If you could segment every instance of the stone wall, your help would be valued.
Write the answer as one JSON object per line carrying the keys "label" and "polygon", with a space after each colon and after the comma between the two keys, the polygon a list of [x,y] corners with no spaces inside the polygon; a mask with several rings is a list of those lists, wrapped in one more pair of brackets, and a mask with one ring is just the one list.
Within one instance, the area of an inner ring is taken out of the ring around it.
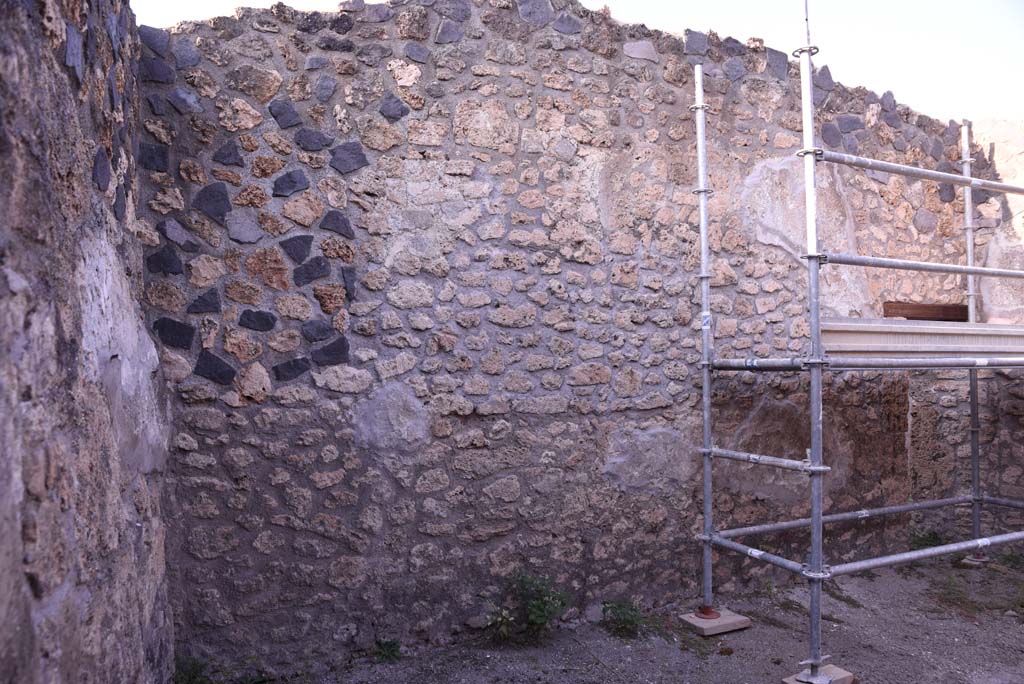
{"label": "stone wall", "polygon": [[169,405],[157,377],[159,356],[144,324],[138,297],[142,290],[142,242],[156,238],[135,221],[135,151],[138,113],[135,65],[138,49],[133,16],[126,3],[103,0],[91,3],[5,2],[0,18],[0,260],[0,583],[0,680],[6,684],[77,682],[163,683],[169,679],[172,666],[172,626],[166,592],[161,483],[169,433]]}
{"label": "stone wall", "polygon": [[[709,121],[715,337],[721,356],[800,355],[809,342],[802,262],[803,224],[798,77],[785,52],[689,31],[683,39],[614,21],[564,0],[439,0],[350,7],[336,14],[300,13],[283,6],[143,33],[140,167],[145,235],[160,236],[146,255],[147,319],[160,338],[164,372],[176,395],[169,555],[179,643],[199,657],[279,671],[316,669],[379,638],[444,638],[464,627],[481,626],[517,572],[547,573],[571,596],[575,611],[626,595],[649,603],[687,595],[698,578],[699,478],[698,294],[692,63],[705,63]],[[962,377],[936,390],[931,377],[866,373],[828,376],[827,458],[833,466],[826,505],[842,510],[955,491],[962,445],[950,444],[962,425]],[[953,262],[964,254],[956,189],[823,165],[820,179],[821,227],[829,249]],[[959,131],[863,89],[841,87],[823,67],[814,79],[821,141],[830,148],[945,170],[959,157]],[[800,375],[734,375],[715,384],[720,445],[799,457],[806,447],[806,387]],[[882,300],[963,302],[961,279],[845,268],[825,270],[826,311],[833,315],[880,316]],[[805,512],[802,478],[723,463],[716,503],[725,525],[797,516]],[[905,535],[905,519],[837,529],[830,560],[878,550]],[[721,587],[771,570],[726,556],[718,567]],[[779,538],[777,548],[798,556],[802,538]],[[993,172],[978,150],[980,173]]]}

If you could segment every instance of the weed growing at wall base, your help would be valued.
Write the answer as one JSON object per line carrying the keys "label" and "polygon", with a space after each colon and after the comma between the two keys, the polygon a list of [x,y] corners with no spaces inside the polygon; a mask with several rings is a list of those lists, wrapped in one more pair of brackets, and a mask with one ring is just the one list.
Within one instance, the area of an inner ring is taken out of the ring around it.
{"label": "weed growing at wall base", "polygon": [[602,619],[600,624],[609,634],[623,638],[638,638],[646,625],[646,620],[641,610],[631,601],[610,601],[602,603]]}

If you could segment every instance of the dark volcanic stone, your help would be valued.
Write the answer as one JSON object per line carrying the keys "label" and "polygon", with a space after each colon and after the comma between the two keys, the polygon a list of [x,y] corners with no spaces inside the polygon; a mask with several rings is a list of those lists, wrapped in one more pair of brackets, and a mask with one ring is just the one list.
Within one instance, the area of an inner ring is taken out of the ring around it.
{"label": "dark volcanic stone", "polygon": [[315,350],[311,354],[312,359],[318,366],[331,366],[349,362],[349,342],[343,335],[335,341]]}
{"label": "dark volcanic stone", "polygon": [[221,312],[221,301],[219,292],[215,287],[198,296],[188,307],[186,311],[191,314]]}
{"label": "dark volcanic stone", "polygon": [[328,211],[319,226],[322,229],[334,232],[350,239],[354,239],[355,235],[348,218],[345,214],[338,210],[333,209]]}
{"label": "dark volcanic stone", "polygon": [[438,44],[449,44],[460,41],[464,34],[464,26],[460,23],[451,20],[446,18],[442,18],[439,24],[437,32],[433,41]]}
{"label": "dark volcanic stone", "polygon": [[247,309],[242,312],[239,318],[239,325],[249,329],[261,332],[265,332],[271,330],[275,325],[277,320],[275,315],[269,312]]}
{"label": "dark volcanic stone", "polygon": [[175,81],[174,69],[162,59],[143,57],[140,61],[140,76],[143,81],[168,84],[173,84]]}
{"label": "dark volcanic stone", "polygon": [[310,254],[313,236],[309,235],[299,235],[282,241],[278,244],[282,249],[294,263],[300,264],[306,260]]}
{"label": "dark volcanic stone", "polygon": [[263,238],[265,234],[254,219],[251,214],[243,213],[231,213],[227,218],[227,225],[229,238],[239,243],[250,244],[255,243]]}
{"label": "dark volcanic stone", "polygon": [[244,161],[241,155],[238,146],[233,138],[225,143],[214,153],[213,158],[214,161],[224,165],[238,166],[240,167],[244,166]]}
{"label": "dark volcanic stone", "polygon": [[269,104],[269,110],[280,128],[284,129],[301,124],[301,120],[292,103],[286,100],[275,100]]}
{"label": "dark volcanic stone", "polygon": [[375,67],[384,59],[391,56],[393,52],[391,48],[380,44],[367,44],[360,47],[356,54],[357,59],[368,66]]}
{"label": "dark volcanic stone", "polygon": [[293,272],[293,280],[296,286],[300,287],[313,281],[330,275],[330,262],[324,257],[318,256],[295,268]]}
{"label": "dark volcanic stone", "polygon": [[554,12],[550,0],[518,0],[518,10],[521,19],[530,24],[537,27],[543,26],[551,22],[554,18]]}
{"label": "dark volcanic stone", "polygon": [[196,330],[193,326],[178,321],[167,317],[162,317],[153,322],[153,328],[160,340],[164,345],[187,350],[191,348]]}
{"label": "dark volcanic stone", "polygon": [[295,193],[309,188],[309,183],[304,171],[297,169],[288,172],[275,179],[273,185],[273,196],[288,197]]}
{"label": "dark volcanic stone", "polygon": [[329,25],[330,30],[339,34],[344,34],[350,31],[354,25],[354,21],[350,15],[345,13],[342,13],[330,20]]}
{"label": "dark volcanic stone", "polygon": [[233,380],[236,374],[236,370],[219,357],[203,349],[200,353],[195,367],[193,373],[221,385],[229,385]]}
{"label": "dark volcanic stone", "polygon": [[896,109],[896,101],[894,95],[891,91],[886,91],[882,96],[880,102],[883,110],[887,112],[894,112]]}
{"label": "dark volcanic stone", "polygon": [[728,79],[734,81],[743,77],[747,72],[744,62],[741,58],[735,56],[733,57],[729,57],[723,64],[723,72]]}
{"label": "dark volcanic stone", "polygon": [[126,192],[124,184],[122,183],[116,187],[114,201],[112,207],[115,218],[119,220],[123,219],[125,217],[126,209]]}
{"label": "dark volcanic stone", "polygon": [[821,136],[824,143],[831,147],[839,147],[842,142],[842,136],[837,126],[833,123],[824,123],[821,128]]}
{"label": "dark volcanic stone", "polygon": [[170,110],[166,99],[161,95],[153,93],[147,96],[146,100],[151,112],[156,116],[165,116],[170,113]]}
{"label": "dark volcanic stone", "polygon": [[902,126],[903,122],[897,111],[883,111],[881,118],[886,124],[895,129],[899,130]]}
{"label": "dark volcanic stone", "polygon": [[688,29],[685,32],[684,43],[685,41],[684,50],[685,54],[692,55],[705,55],[708,51],[708,39],[706,34]]}
{"label": "dark volcanic stone", "polygon": [[306,58],[304,66],[304,70],[308,71],[321,69],[329,64],[327,58],[321,55],[313,55]]}
{"label": "dark volcanic stone", "polygon": [[92,178],[100,191],[104,192],[108,189],[111,178],[111,168],[109,159],[105,149],[101,144],[97,149],[94,159]]}
{"label": "dark volcanic stone", "polygon": [[199,244],[193,239],[192,234],[188,231],[174,218],[169,218],[159,222],[156,227],[166,238],[188,252],[194,252],[198,250]]}
{"label": "dark volcanic stone", "polygon": [[321,75],[316,81],[313,88],[314,94],[318,101],[322,102],[326,102],[330,100],[337,88],[337,79],[328,75]]}
{"label": "dark volcanic stone", "polygon": [[835,85],[828,66],[822,66],[814,76],[814,85],[826,91],[830,91],[834,89]]}
{"label": "dark volcanic stone", "polygon": [[409,113],[410,109],[392,92],[387,92],[382,99],[379,111],[385,118],[392,122],[398,121]]}
{"label": "dark volcanic stone", "polygon": [[350,39],[337,37],[332,35],[322,35],[317,38],[316,42],[316,46],[321,49],[326,51],[341,52],[350,52],[354,51],[355,47],[354,43]]}
{"label": "dark volcanic stone", "polygon": [[470,4],[467,0],[437,0],[433,5],[433,10],[442,16],[457,22],[466,22],[472,15]]}
{"label": "dark volcanic stone", "polygon": [[222,226],[225,226],[225,220],[227,213],[233,209],[229,199],[225,182],[216,182],[206,186],[195,195],[192,204],[193,208],[198,209]]}
{"label": "dark volcanic stone", "polygon": [[312,365],[309,359],[304,357],[300,357],[276,365],[272,368],[275,378],[279,381],[290,381],[302,375],[310,370]]}
{"label": "dark volcanic stone", "polygon": [[394,16],[394,12],[391,8],[384,4],[370,4],[365,7],[365,10],[360,17],[360,21],[366,23],[379,23],[386,22]]}
{"label": "dark volcanic stone", "polygon": [[170,35],[167,31],[143,25],[138,27],[138,34],[141,41],[148,48],[161,57],[166,57],[169,47]]}
{"label": "dark volcanic stone", "polygon": [[316,342],[325,340],[337,333],[328,320],[310,320],[302,324],[301,333],[306,340],[310,342]]}
{"label": "dark volcanic stone", "polygon": [[769,48],[766,48],[767,65],[766,70],[769,74],[780,80],[786,80],[788,77],[788,56],[783,52]]}
{"label": "dark volcanic stone", "polygon": [[342,174],[351,172],[363,167],[367,166],[369,162],[363,150],[362,145],[358,142],[354,141],[341,144],[331,150],[332,157],[330,162],[330,166]]}
{"label": "dark volcanic stone", "polygon": [[182,87],[177,87],[168,94],[167,99],[171,104],[180,114],[199,113],[203,111],[203,107],[197,95],[194,93]]}
{"label": "dark volcanic stone", "polygon": [[182,273],[182,263],[177,252],[171,244],[167,244],[163,247],[146,258],[147,270],[151,273],[160,273],[172,275]]}
{"label": "dark volcanic stone", "polygon": [[161,172],[167,172],[169,164],[169,148],[165,145],[146,143],[141,143],[139,147],[139,152],[138,163],[141,168]]}
{"label": "dark volcanic stone", "polygon": [[563,13],[554,21],[553,28],[557,31],[564,34],[576,34],[580,32],[582,27],[581,21],[577,18],[569,14]]}
{"label": "dark volcanic stone", "polygon": [[853,135],[848,134],[843,136],[842,141],[844,151],[849,154],[856,155],[859,148],[859,144],[857,138]]}
{"label": "dark volcanic stone", "polygon": [[172,52],[174,56],[176,68],[180,70],[196,66],[201,60],[201,54],[193,42],[186,37],[183,37],[176,40],[172,48]]}
{"label": "dark volcanic stone", "polygon": [[429,49],[419,43],[414,42],[410,42],[405,45],[404,53],[407,58],[415,62],[422,64],[426,64],[430,58],[430,53]]}
{"label": "dark volcanic stone", "polygon": [[327,20],[321,12],[306,12],[304,13],[298,13],[298,20],[295,27],[300,31],[307,33],[316,33],[327,27]]}
{"label": "dark volcanic stone", "polygon": [[836,119],[836,123],[839,129],[843,133],[849,133],[853,131],[859,130],[864,128],[864,124],[861,118],[858,116],[850,114],[841,114]]}
{"label": "dark volcanic stone", "polygon": [[295,135],[294,139],[296,144],[303,150],[313,152],[319,151],[329,146],[334,141],[333,137],[315,129],[301,128]]}
{"label": "dark volcanic stone", "polygon": [[747,51],[745,44],[730,36],[726,38],[722,41],[721,49],[724,55],[731,57],[744,55]]}
{"label": "dark volcanic stone", "polygon": [[346,296],[349,301],[355,301],[356,297],[356,272],[354,267],[346,266],[341,269],[343,284],[346,290]]}
{"label": "dark volcanic stone", "polygon": [[64,57],[64,65],[71,68],[74,72],[78,83],[82,83],[84,71],[83,42],[82,34],[78,30],[73,24],[66,23],[66,31]]}

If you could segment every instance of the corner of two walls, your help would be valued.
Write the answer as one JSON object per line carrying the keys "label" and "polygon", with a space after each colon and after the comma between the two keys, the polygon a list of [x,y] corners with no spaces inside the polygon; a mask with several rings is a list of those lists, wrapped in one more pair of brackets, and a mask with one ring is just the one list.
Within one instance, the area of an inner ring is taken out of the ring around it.
{"label": "corner of two walls", "polygon": [[[441,0],[430,6],[354,4],[342,13],[299,13],[282,5],[165,30],[135,29],[127,6],[98,3],[81,16],[48,3],[0,18],[16,49],[3,64],[3,163],[11,182],[0,196],[13,220],[2,235],[4,340],[2,436],[14,456],[0,466],[3,559],[0,606],[18,627],[0,636],[0,661],[27,681],[74,672],[120,673],[123,681],[163,681],[172,667],[166,572],[182,651],[236,669],[248,664],[278,672],[317,667],[379,638],[436,638],[483,623],[517,572],[546,573],[572,597],[575,611],[625,595],[648,603],[692,590],[697,574],[699,392],[695,330],[697,243],[691,63],[705,63],[709,103],[717,353],[726,356],[799,355],[807,342],[798,194],[799,100],[795,67],[777,50],[693,32],[681,38],[618,23],[571,3]],[[840,509],[874,506],[957,489],[964,382],[867,373],[834,375],[827,390],[831,506]],[[954,189],[838,169],[822,175],[826,239],[845,249],[934,260],[956,259],[961,218]],[[842,87],[822,68],[814,79],[823,145],[871,156],[943,169],[959,156],[957,131],[866,90]],[[724,445],[794,457],[804,453],[806,387],[799,377],[738,374],[715,383],[716,430]],[[721,464],[716,505],[726,525],[803,515],[799,483],[737,464]],[[852,270],[825,277],[826,305],[840,315],[874,315],[887,297],[959,302],[963,283]],[[833,553],[862,555],[901,538],[904,528],[874,525],[838,530]],[[717,569],[724,590],[773,571],[725,556]],[[169,422],[156,361],[173,394],[172,459],[162,477]],[[792,556],[801,552],[799,535],[774,542]],[[1015,425],[997,428],[1002,442],[1014,440]],[[144,291],[144,327],[136,297]]]}
{"label": "corner of two walls", "polygon": [[161,494],[170,423],[169,398],[160,379],[159,357],[140,310],[142,249],[135,220],[138,103],[136,69],[138,46],[133,16],[126,3],[103,0],[90,3],[6,3],[0,17],[0,176],[0,379],[0,681],[21,684],[85,681],[143,684],[169,681],[173,667],[173,633],[167,591]]}
{"label": "corner of two walls", "polygon": [[[709,128],[718,353],[728,356],[800,354],[808,340],[797,194],[798,78],[783,52],[691,31],[683,38],[617,23],[572,3],[446,0],[429,6],[353,4],[341,13],[297,12],[283,5],[144,34],[141,201],[153,247],[147,251],[147,308],[177,400],[170,500],[176,512],[170,547],[179,639],[185,651],[232,666],[250,660],[275,671],[312,666],[381,638],[438,638],[483,622],[516,572],[548,573],[579,608],[626,595],[648,602],[692,589],[696,574],[698,396],[694,323],[697,246],[691,64],[704,62],[713,112]],[[829,503],[840,510],[902,501],[913,492],[916,465],[907,437],[912,391],[908,375],[838,374],[829,385],[830,457],[838,470]],[[954,189],[835,169],[823,178],[829,240],[844,248],[935,259],[957,256],[950,239],[962,224]],[[958,156],[958,131],[863,89],[842,87],[822,68],[814,80],[823,144],[876,157],[946,169]],[[807,390],[797,376],[759,378],[739,373],[716,386],[717,431],[724,441],[800,456]],[[924,278],[914,285],[882,273],[827,274],[825,302],[841,315],[877,315],[885,298],[957,301],[957,282]],[[781,477],[764,492],[752,467],[726,464],[717,504],[727,524],[802,515],[798,484]],[[906,535],[902,525],[840,529],[834,554],[868,553]],[[769,570],[726,557],[719,568],[722,587]],[[957,409],[942,403],[937,419],[955,422]],[[922,434],[930,450],[946,433]],[[800,538],[778,541],[798,555]],[[933,488],[954,488],[948,473]]]}

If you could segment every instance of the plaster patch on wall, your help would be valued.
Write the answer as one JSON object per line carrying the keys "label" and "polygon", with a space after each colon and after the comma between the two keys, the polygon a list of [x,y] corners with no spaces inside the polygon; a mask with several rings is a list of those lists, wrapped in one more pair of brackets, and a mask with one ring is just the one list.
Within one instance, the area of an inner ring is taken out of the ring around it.
{"label": "plaster patch on wall", "polygon": [[671,428],[657,428],[641,429],[627,428],[615,430],[610,436],[608,451],[602,467],[602,475],[622,491],[658,493],[677,488],[679,483],[687,481],[694,476],[700,463],[693,440],[679,430]]}
{"label": "plaster patch on wall", "polygon": [[[802,162],[799,158],[765,159],[757,164],[744,181],[739,205],[743,222],[754,230],[755,239],[761,243],[779,247],[798,260],[807,253],[805,221],[804,188]],[[817,174],[819,242],[822,250],[856,254],[858,246],[852,209],[845,198],[846,190],[841,179],[832,168],[820,167]],[[881,317],[881,302],[874,301],[869,289],[868,279],[863,268],[843,266],[822,269],[822,312],[832,316]]]}
{"label": "plaster patch on wall", "polygon": [[158,396],[155,376],[159,369],[159,359],[154,343],[142,327],[143,318],[123,271],[123,261],[108,241],[88,237],[81,244],[82,256],[76,270],[76,282],[84,284],[78,291],[82,316],[82,348],[93,360],[82,367],[85,373],[95,372],[98,377],[91,378],[103,386],[110,404],[111,426],[121,455],[144,473],[162,469],[165,464],[169,431],[162,417],[169,409],[164,398]]}
{"label": "plaster patch on wall", "polygon": [[371,393],[367,399],[356,404],[352,410],[352,424],[356,446],[386,455],[397,455],[408,458],[413,456],[417,447],[422,446],[429,441],[429,413],[410,386],[401,382],[391,382]]}

